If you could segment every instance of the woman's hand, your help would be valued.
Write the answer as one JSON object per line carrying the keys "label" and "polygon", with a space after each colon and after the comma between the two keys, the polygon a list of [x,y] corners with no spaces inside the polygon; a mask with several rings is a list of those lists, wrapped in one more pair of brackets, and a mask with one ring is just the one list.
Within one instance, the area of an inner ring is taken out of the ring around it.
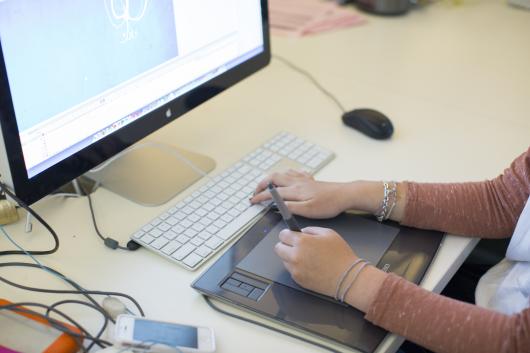
{"label": "woman's hand", "polygon": [[331,218],[341,213],[349,208],[347,190],[349,184],[343,183],[322,182],[316,181],[310,174],[291,170],[285,173],[275,173],[262,180],[258,185],[254,197],[249,201],[253,204],[272,199],[267,187],[270,182],[276,185],[277,190],[282,198],[286,201],[288,208],[295,214],[310,218]]}
{"label": "woman's hand", "polygon": [[358,257],[342,237],[333,230],[319,227],[310,227],[303,229],[303,233],[295,232],[286,229],[280,232],[279,236],[280,242],[276,244],[275,250],[294,280],[301,286],[310,290],[333,297],[335,294],[337,283],[342,274]]}
{"label": "woman's hand", "polygon": [[[337,233],[330,229],[315,227],[309,227],[302,229],[303,233],[291,231],[287,229],[280,232],[279,236],[280,242],[275,245],[275,250],[296,283],[305,288],[331,297],[336,295],[337,286],[341,276],[358,258],[347,242]],[[386,273],[372,266],[367,266],[353,279],[353,273],[359,264],[345,278],[344,284],[341,288],[341,293],[347,289],[349,283],[353,284],[345,297],[345,301],[350,305],[364,312],[368,310],[387,276]]]}
{"label": "woman's hand", "polygon": [[[267,177],[258,184],[254,195],[249,201],[253,204],[272,199],[267,187],[270,182],[276,185],[277,190],[291,212],[309,218],[331,218],[347,210],[356,210],[375,214],[380,209],[383,198],[383,183],[370,181],[355,181],[347,183],[340,183],[315,181],[311,174],[290,170],[285,173],[275,173]],[[407,195],[407,190],[402,183],[398,183],[395,207],[390,215],[390,219],[400,222],[403,218]]]}

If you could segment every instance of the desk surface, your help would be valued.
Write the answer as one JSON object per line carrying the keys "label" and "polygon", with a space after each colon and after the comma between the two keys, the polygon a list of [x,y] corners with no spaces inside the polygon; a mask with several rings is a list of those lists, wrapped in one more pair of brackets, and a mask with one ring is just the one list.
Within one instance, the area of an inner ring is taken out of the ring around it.
{"label": "desk surface", "polygon": [[[302,39],[273,38],[273,51],[293,61],[311,73],[348,108],[373,107],[385,112],[394,121],[396,132],[392,140],[384,142],[369,139],[342,125],[338,109],[302,76],[275,60],[265,69],[155,134],[152,138],[169,142],[209,155],[217,160],[217,170],[222,170],[280,130],[290,131],[336,151],[338,157],[317,176],[325,180],[383,179],[433,181],[455,181],[478,180],[495,176],[529,146],[530,126],[530,100],[527,95],[530,84],[530,12],[511,7],[501,2],[470,0],[456,7],[451,1],[438,2],[413,11],[403,17],[387,18],[368,16],[368,23],[359,27]],[[55,255],[40,258],[45,264],[58,269],[87,288],[127,292],[141,303],[149,317],[215,328],[219,352],[316,352],[321,350],[287,337],[224,316],[212,311],[189,285],[200,273],[187,271],[147,251],[127,253],[107,250],[93,232],[86,199],[54,199],[40,201],[35,207],[59,233],[62,247]],[[125,241],[131,232],[167,207],[147,208],[136,205],[101,189],[93,196],[98,220],[103,232]],[[475,244],[473,240],[448,235],[422,286],[440,292]],[[22,283],[45,287],[63,288],[63,284],[46,274],[33,270],[2,269],[5,275]],[[31,235],[24,234],[20,223],[6,228],[26,249],[48,247],[49,237],[38,224]],[[16,290],[1,284],[2,296],[14,301],[28,300],[48,303],[64,298]],[[68,312],[95,330],[99,324],[99,318],[83,309],[71,307]],[[377,352],[394,352],[402,340],[390,335]],[[0,248],[9,247],[4,239],[0,239]]]}

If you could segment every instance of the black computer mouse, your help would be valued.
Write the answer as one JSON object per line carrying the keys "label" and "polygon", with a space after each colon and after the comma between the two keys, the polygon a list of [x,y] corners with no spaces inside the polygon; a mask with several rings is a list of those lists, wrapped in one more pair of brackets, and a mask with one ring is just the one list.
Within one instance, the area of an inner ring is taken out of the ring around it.
{"label": "black computer mouse", "polygon": [[344,113],[342,117],[344,124],[353,128],[372,138],[381,140],[390,138],[392,136],[394,129],[392,123],[388,117],[381,112],[371,109],[357,109]]}

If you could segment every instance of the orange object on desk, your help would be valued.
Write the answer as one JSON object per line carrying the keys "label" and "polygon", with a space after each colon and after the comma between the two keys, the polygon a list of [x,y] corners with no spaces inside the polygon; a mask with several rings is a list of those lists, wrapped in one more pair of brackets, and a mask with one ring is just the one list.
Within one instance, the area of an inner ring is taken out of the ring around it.
{"label": "orange object on desk", "polygon": [[[0,353],[66,353],[76,353],[80,348],[81,341],[53,327],[46,319],[34,314],[9,310],[0,310],[0,337]],[[81,331],[75,327],[61,322],[66,328],[73,332],[82,335]],[[13,304],[5,299],[0,299],[0,307],[7,305]],[[30,311],[30,309],[20,306],[18,308]]]}

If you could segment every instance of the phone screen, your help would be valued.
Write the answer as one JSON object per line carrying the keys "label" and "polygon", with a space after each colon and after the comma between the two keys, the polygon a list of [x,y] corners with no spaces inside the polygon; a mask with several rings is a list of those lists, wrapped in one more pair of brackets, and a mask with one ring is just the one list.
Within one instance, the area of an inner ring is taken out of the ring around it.
{"label": "phone screen", "polygon": [[133,340],[141,342],[158,343],[174,347],[179,347],[198,348],[198,339],[197,328],[189,326],[150,321],[148,320],[136,319],[134,325]]}

